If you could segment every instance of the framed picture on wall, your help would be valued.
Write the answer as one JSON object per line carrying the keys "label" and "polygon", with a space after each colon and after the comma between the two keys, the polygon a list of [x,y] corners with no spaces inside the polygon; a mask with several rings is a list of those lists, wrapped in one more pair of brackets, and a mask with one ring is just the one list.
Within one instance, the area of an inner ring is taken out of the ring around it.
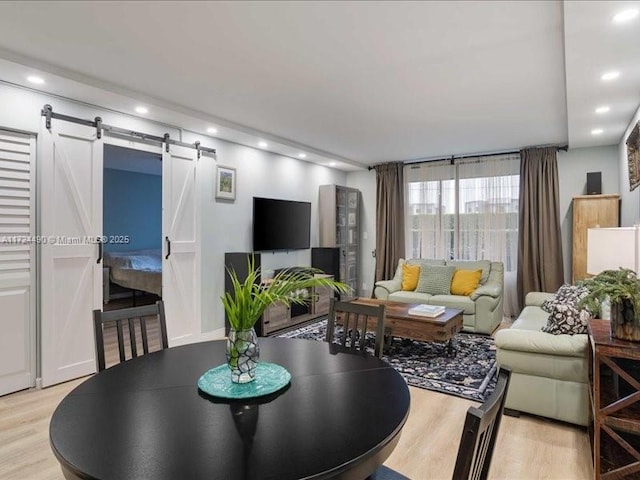
{"label": "framed picture on wall", "polygon": [[638,122],[630,134],[627,140],[628,169],[629,173],[630,191],[632,191],[640,185],[640,122]]}
{"label": "framed picture on wall", "polygon": [[215,197],[218,199],[235,200],[236,194],[236,170],[237,169],[220,165],[217,168],[216,178]]}

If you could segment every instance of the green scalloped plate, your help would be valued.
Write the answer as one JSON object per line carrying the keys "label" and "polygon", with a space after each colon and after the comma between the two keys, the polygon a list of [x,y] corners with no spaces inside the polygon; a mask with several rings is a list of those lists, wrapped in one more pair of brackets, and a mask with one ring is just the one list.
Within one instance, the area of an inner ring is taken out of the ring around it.
{"label": "green scalloped plate", "polygon": [[288,385],[291,379],[291,374],[283,367],[276,364],[265,362],[259,362],[256,368],[256,373],[255,380],[244,384],[233,383],[231,380],[231,371],[226,363],[209,370],[200,377],[197,384],[199,389],[209,395],[216,397],[231,399],[242,399],[259,397],[273,393],[283,388]]}

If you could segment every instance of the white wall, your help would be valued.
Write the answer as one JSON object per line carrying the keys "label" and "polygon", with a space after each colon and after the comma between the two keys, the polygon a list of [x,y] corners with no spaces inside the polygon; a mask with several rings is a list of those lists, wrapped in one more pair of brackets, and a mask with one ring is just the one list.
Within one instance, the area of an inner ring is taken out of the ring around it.
{"label": "white wall", "polygon": [[[620,193],[618,170],[619,166],[618,153],[618,146],[604,146],[604,147],[582,148],[558,153],[558,170],[560,186],[560,210],[562,223],[561,227],[564,261],[565,279],[570,282],[571,274],[572,234],[572,216],[571,203],[573,196],[585,194],[587,172],[596,171],[602,171],[602,179],[603,193]],[[363,211],[368,213],[362,217],[363,231],[368,232],[368,238],[361,240],[364,246],[361,257],[361,270],[363,279],[374,279],[375,267],[375,261],[371,256],[370,251],[375,248],[375,208],[376,196],[375,171],[368,172],[351,172],[347,174],[347,185],[359,189],[363,192]],[[638,206],[638,189],[635,193],[635,206]],[[625,204],[630,202],[622,200],[623,212]],[[624,161],[626,166],[626,156]],[[633,224],[629,222],[625,225]]]}
{"label": "white wall", "polygon": [[[284,157],[247,147],[221,141],[216,147],[219,164],[236,168],[237,182],[237,195],[234,203],[214,200],[215,161],[206,162],[200,172],[202,227],[202,244],[203,328],[205,332],[224,327],[224,315],[220,298],[224,290],[224,252],[249,252],[252,247],[252,218],[253,196],[257,196],[311,202],[311,246],[319,246],[318,211],[319,185],[334,184],[344,185],[346,174],[340,171]],[[310,249],[284,253],[262,253],[261,260],[263,271],[289,266],[310,265],[311,261]]]}
{"label": "white wall", "polygon": [[620,194],[617,147],[614,145],[598,147],[571,149],[567,152],[558,151],[558,172],[560,188],[560,211],[565,281],[571,283],[572,265],[572,238],[573,222],[572,197],[586,194],[586,172],[602,171],[602,194]]}
{"label": "white wall", "polygon": [[630,226],[640,223],[640,187],[631,192],[629,190],[629,185],[628,162],[626,142],[633,128],[640,119],[640,106],[628,126],[618,146],[618,150],[617,154],[619,159],[620,187],[622,200],[621,209],[621,226]]}
{"label": "white wall", "polygon": [[[0,127],[23,130],[37,134],[40,130],[42,119],[40,112],[44,104],[52,104],[54,112],[90,119],[100,115],[104,123],[160,136],[167,132],[174,138],[191,143],[199,139],[203,146],[217,148],[216,158],[203,156],[198,165],[199,191],[201,214],[202,263],[201,267],[202,291],[202,332],[207,333],[224,327],[223,309],[220,300],[224,287],[224,252],[229,251],[250,251],[252,240],[252,196],[259,196],[312,202],[311,235],[311,246],[318,246],[318,185],[332,183],[345,185],[346,176],[344,172],[224,141],[210,137],[176,129],[153,121],[110,111],[11,86],[0,84]],[[234,203],[214,200],[215,167],[218,164],[237,168],[237,195]],[[282,267],[298,265],[310,265],[310,249],[288,253],[262,254],[263,268],[267,270]],[[176,123],[182,118],[189,118],[183,114],[175,113]]]}

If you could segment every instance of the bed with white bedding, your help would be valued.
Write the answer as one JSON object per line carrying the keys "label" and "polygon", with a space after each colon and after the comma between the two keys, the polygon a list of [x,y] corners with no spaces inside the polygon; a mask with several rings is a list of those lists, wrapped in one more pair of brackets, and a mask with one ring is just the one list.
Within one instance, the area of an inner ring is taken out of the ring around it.
{"label": "bed with white bedding", "polygon": [[[123,252],[112,252],[104,254],[104,261],[103,265],[109,269],[109,280],[116,284],[129,289],[151,293],[161,296],[162,284],[162,262],[160,249],[153,249],[149,250],[139,250]],[[106,295],[104,300],[108,302],[108,295]]]}

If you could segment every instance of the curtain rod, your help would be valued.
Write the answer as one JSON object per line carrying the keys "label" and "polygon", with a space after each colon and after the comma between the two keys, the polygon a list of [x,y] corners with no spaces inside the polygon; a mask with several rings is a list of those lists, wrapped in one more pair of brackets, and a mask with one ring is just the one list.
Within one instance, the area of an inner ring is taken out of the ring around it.
{"label": "curtain rod", "polygon": [[[523,149],[504,151],[498,152],[463,155],[454,155],[447,157],[442,157],[430,159],[408,161],[402,162],[406,165],[410,165],[449,160],[453,164],[455,160],[467,159],[502,155],[515,154],[526,148],[534,148],[555,147],[559,151],[568,151],[568,145],[542,145],[544,146],[530,147],[524,147]],[[367,167],[369,171],[375,169],[376,165]]]}

